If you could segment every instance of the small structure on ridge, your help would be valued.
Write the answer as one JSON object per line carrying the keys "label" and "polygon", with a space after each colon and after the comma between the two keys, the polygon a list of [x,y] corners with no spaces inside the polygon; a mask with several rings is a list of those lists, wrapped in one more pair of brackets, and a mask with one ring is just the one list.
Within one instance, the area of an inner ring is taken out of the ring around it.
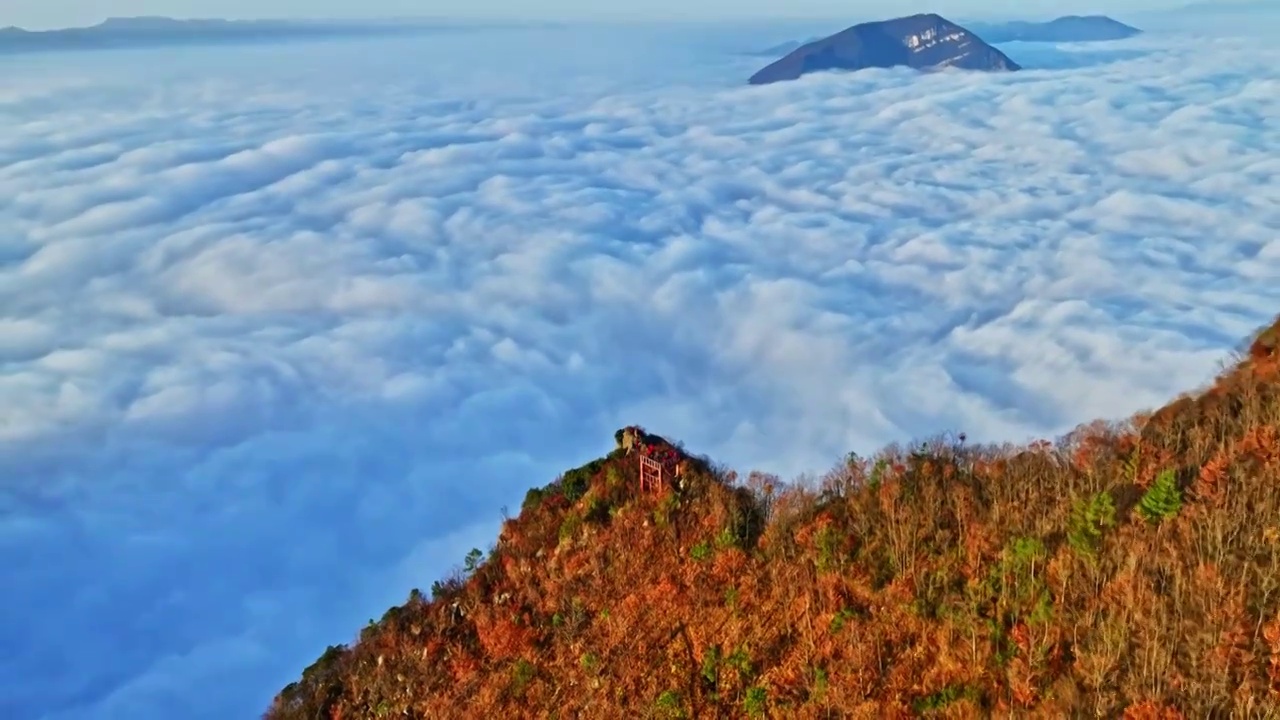
{"label": "small structure on ridge", "polygon": [[687,468],[687,460],[682,452],[662,437],[645,432],[641,426],[629,426],[614,433],[618,448],[624,451],[625,456],[638,455],[640,486],[641,492],[660,492],[669,480],[673,480],[682,476]]}

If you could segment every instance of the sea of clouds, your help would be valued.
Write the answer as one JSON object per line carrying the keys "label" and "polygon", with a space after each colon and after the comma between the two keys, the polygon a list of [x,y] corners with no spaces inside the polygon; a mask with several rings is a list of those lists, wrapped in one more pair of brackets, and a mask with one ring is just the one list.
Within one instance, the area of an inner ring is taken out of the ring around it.
{"label": "sea of clouds", "polygon": [[300,45],[10,57],[0,60],[0,581],[0,717],[16,720],[252,718],[328,644],[349,641],[363,624],[494,540],[503,506],[516,511],[525,490],[610,449],[614,429],[635,421],[739,468],[793,474],[826,469],[844,453],[953,430],[989,442],[1048,436],[1097,417],[1119,418],[1203,383],[1244,336],[1280,311],[1280,52],[1258,38],[1149,36],[1110,45],[1005,48],[1032,70],[1002,75],[874,71],[753,88],[742,83],[761,61],[739,53],[831,27],[730,31],[719,28],[598,28]]}

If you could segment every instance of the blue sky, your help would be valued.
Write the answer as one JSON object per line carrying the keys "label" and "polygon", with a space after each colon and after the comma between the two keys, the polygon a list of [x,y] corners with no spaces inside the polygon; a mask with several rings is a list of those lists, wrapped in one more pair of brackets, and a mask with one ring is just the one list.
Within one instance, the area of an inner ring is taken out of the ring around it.
{"label": "blue sky", "polygon": [[35,29],[93,24],[107,16],[162,15],[178,17],[359,17],[424,15],[435,16],[499,18],[573,18],[578,17],[672,19],[738,18],[767,16],[855,18],[899,15],[922,10],[965,16],[998,15],[1027,17],[1096,12],[1120,15],[1186,4],[1175,0],[956,0],[927,2],[916,0],[705,0],[691,3],[681,0],[650,0],[644,3],[632,3],[630,11],[596,0],[472,0],[467,2],[430,0],[163,0],[8,0],[0,5],[0,26],[13,25]]}
{"label": "blue sky", "polygon": [[[1204,383],[1241,340],[1280,311],[1280,47],[1254,17],[1220,23],[1207,43],[1156,32],[1116,43],[1009,46],[1023,73],[875,71],[818,75],[760,88],[744,84],[764,61],[741,53],[792,38],[793,27],[605,27],[452,33],[409,38],[0,56],[0,582],[0,719],[9,720],[216,720],[254,717],[319,654],[495,540],[503,506],[515,512],[527,490],[612,449],[614,429],[637,422],[737,470],[820,474],[846,454],[950,431],[993,442],[1049,437],[1096,418],[1121,418]],[[221,12],[287,14],[288,6],[258,0]],[[207,13],[160,3],[111,12]],[[53,5],[69,23],[72,5],[40,0],[16,8]]]}

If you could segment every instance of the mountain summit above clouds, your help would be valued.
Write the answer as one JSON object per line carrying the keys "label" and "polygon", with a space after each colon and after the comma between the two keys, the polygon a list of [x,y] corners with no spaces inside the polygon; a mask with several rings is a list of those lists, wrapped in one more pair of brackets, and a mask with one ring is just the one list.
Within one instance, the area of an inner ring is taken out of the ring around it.
{"label": "mountain summit above clouds", "polygon": [[795,79],[807,73],[830,70],[854,70],[903,66],[921,69],[936,69],[951,67],[970,70],[1009,71],[1022,69],[1014,61],[970,31],[936,14],[930,13],[855,25],[831,36],[802,46],[762,69],[749,79],[750,84],[757,85]]}

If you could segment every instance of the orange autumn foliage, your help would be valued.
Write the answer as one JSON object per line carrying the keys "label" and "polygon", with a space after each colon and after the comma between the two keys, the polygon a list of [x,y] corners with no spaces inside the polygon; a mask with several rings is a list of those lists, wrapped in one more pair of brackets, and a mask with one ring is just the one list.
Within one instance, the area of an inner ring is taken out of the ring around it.
{"label": "orange autumn foliage", "polygon": [[1280,716],[1280,333],[1279,323],[1260,332],[1241,359],[1204,390],[1120,423],[1093,422],[1056,441],[1039,440],[1027,446],[982,446],[947,437],[842,460],[818,482],[786,484],[765,473],[736,474],[680,452],[686,468],[680,485],[640,494],[636,458],[618,450],[532,492],[519,516],[506,521],[488,559],[438,584],[430,599],[416,592],[348,646],[333,647],[276,697],[267,720],[383,718],[694,718],[1121,717],[1132,720]]}

